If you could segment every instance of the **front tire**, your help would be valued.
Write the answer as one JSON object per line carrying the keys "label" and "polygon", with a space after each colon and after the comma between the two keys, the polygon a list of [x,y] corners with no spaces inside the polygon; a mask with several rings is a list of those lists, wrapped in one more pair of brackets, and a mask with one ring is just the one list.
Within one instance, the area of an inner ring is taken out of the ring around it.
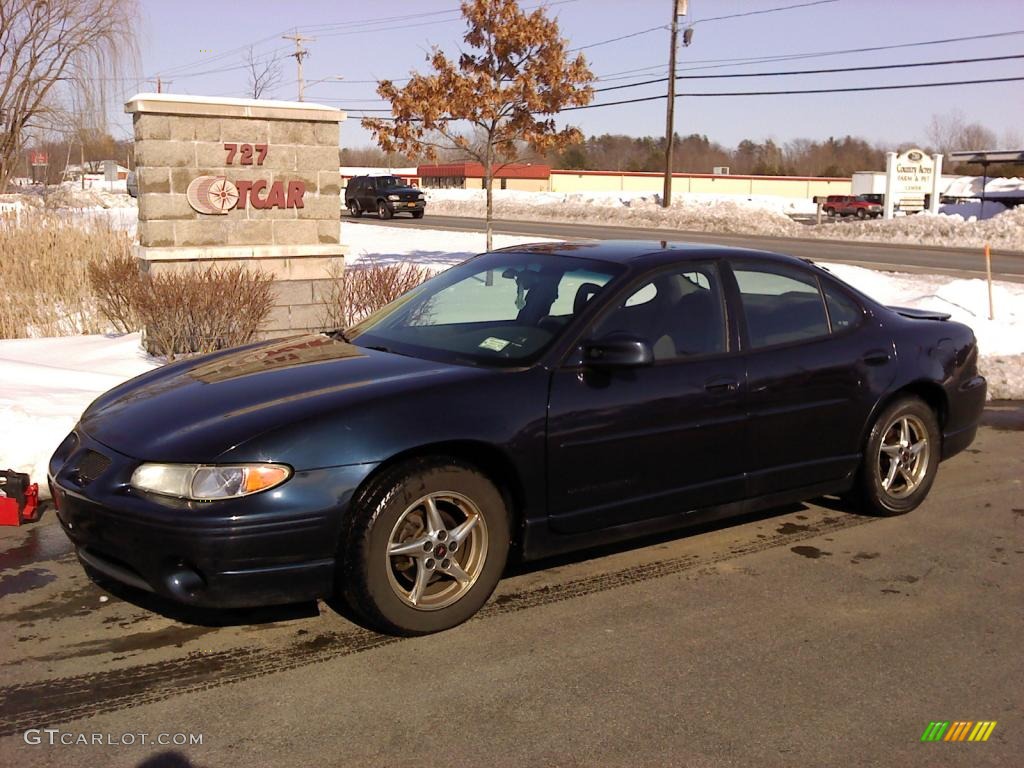
{"label": "front tire", "polygon": [[905,514],[920,505],[928,495],[936,475],[941,453],[941,435],[935,413],[925,402],[915,397],[905,397],[889,405],[877,418],[868,436],[860,482],[861,499],[865,511],[884,516]]}
{"label": "front tire", "polygon": [[867,212],[863,209],[857,209],[856,214],[857,218],[862,220],[866,218],[867,216]]}
{"label": "front tire", "polygon": [[392,209],[388,207],[387,203],[383,201],[378,201],[378,215],[381,220],[387,220],[392,218],[393,214]]}
{"label": "front tire", "polygon": [[414,211],[411,216],[415,219],[422,219],[424,216],[424,211]]}
{"label": "front tire", "polygon": [[372,480],[353,502],[348,531],[340,551],[340,588],[349,607],[370,627],[391,634],[411,636],[443,631],[466,621],[482,607],[496,587],[506,563],[510,537],[509,512],[503,496],[488,478],[459,460],[448,457],[415,459],[391,468]]}

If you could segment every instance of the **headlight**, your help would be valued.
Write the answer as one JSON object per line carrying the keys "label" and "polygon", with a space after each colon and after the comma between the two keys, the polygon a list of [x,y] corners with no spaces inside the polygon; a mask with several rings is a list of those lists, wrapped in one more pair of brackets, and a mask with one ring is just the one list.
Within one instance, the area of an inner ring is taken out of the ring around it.
{"label": "headlight", "polygon": [[398,201],[400,200],[400,196],[396,194],[389,194],[386,198],[390,201]]}
{"label": "headlight", "polygon": [[151,463],[140,465],[133,473],[130,483],[133,488],[159,494],[195,500],[213,500],[240,497],[270,489],[286,481],[291,475],[291,469],[285,465],[268,464],[228,465],[214,466]]}
{"label": "headlight", "polygon": [[425,195],[423,194],[419,194],[417,197],[418,200],[425,200]]}

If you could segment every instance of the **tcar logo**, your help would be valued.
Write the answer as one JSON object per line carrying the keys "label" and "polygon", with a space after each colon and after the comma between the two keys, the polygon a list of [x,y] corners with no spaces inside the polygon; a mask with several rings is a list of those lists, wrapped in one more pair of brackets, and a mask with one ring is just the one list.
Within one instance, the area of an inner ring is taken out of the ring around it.
{"label": "tcar logo", "polygon": [[238,203],[239,193],[235,185],[224,176],[201,176],[194,179],[189,185],[186,192],[187,200],[193,209],[204,214],[224,215]]}
{"label": "tcar logo", "polygon": [[305,181],[295,180],[286,182],[278,180],[268,184],[267,180],[239,180],[231,183],[225,176],[199,176],[190,183],[186,192],[187,199],[191,207],[199,213],[213,215],[223,215],[233,208],[244,209],[249,206],[256,209],[282,209],[293,208],[300,209],[304,207]]}

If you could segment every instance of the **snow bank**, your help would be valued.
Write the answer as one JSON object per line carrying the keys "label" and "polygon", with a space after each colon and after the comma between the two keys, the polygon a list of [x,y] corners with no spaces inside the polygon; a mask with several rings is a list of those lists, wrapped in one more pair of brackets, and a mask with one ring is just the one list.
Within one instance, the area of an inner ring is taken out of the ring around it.
{"label": "snow bank", "polygon": [[[659,195],[650,193],[563,193],[496,190],[494,194],[496,218],[535,220],[539,218],[559,221],[590,222],[623,226],[662,227],[682,230],[747,233],[781,236],[798,236],[803,227],[790,219],[786,214],[804,212],[802,200],[770,196],[745,197],[707,194],[679,194],[674,196],[672,208],[661,208]],[[485,213],[485,194],[483,190],[427,190],[428,214],[482,217]]]}
{"label": "snow bank", "polygon": [[[807,201],[774,196],[756,196],[744,197],[693,193],[674,195],[672,208],[665,210],[660,205],[658,195],[637,193],[560,193],[495,190],[495,217],[508,219],[567,221],[778,237],[813,238],[980,248],[987,242],[995,249],[1024,250],[1024,207],[1007,210],[1000,202],[985,202],[985,221],[977,221],[980,204],[949,205],[940,215],[921,214],[893,219],[861,221],[849,219],[812,226],[797,224],[789,216],[814,212],[815,206]],[[485,211],[484,190],[425,190],[428,196],[428,214],[482,217]]]}
{"label": "snow bank", "polygon": [[[845,221],[822,227],[805,227],[803,236],[825,239],[917,244],[964,248],[981,248],[987,243],[996,249],[1024,251],[1024,205],[1006,211],[983,221],[967,220],[959,215],[932,215],[924,213],[889,220]],[[992,203],[986,202],[986,209]]]}
{"label": "snow bank", "polygon": [[1010,209],[1001,203],[987,199],[983,204],[981,200],[968,200],[962,202],[939,205],[939,213],[948,216],[956,215],[967,221],[973,221],[989,219]]}
{"label": "snow bank", "polygon": [[33,481],[44,484],[49,457],[77,421],[83,410],[99,395],[120,383],[157,366],[160,362],[144,354],[140,344],[140,333],[116,337],[95,335],[56,338],[0,340],[0,470],[9,468],[30,473]]}
{"label": "snow bank", "polygon": [[[137,201],[126,193],[124,181],[111,183],[105,182],[96,182],[83,190],[78,182],[65,182],[56,189],[48,192],[46,196],[47,204],[52,207],[78,209],[96,207],[105,209],[118,208],[131,209],[137,211]],[[119,185],[120,189],[115,186],[111,189],[108,184]]]}

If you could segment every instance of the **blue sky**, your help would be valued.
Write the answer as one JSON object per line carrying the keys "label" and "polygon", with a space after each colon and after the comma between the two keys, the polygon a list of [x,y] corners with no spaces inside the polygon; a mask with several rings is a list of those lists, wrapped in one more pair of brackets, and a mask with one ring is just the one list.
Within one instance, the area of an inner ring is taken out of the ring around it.
{"label": "blue sky", "polygon": [[[456,0],[420,0],[404,3],[377,4],[342,0],[252,0],[248,3],[189,0],[142,0],[141,71],[146,78],[162,74],[171,93],[243,96],[247,77],[241,66],[244,48],[253,43],[258,57],[286,53],[292,44],[279,37],[296,29],[314,38],[305,65],[307,82],[342,74],[345,80],[309,86],[306,99],[349,108],[350,119],[342,129],[342,146],[368,146],[371,137],[358,126],[358,108],[387,106],[376,101],[374,79],[405,77],[411,69],[425,70],[424,56],[434,44],[449,52],[457,51],[464,30]],[[690,0],[684,23],[695,23],[693,45],[680,51],[678,68],[697,75],[890,64],[1024,53],[1024,34],[949,44],[741,65],[720,60],[794,55],[1024,30],[1024,0],[838,0],[774,13],[719,20],[714,17],[791,5],[810,0]],[[679,99],[675,122],[680,133],[700,132],[730,147],[743,138],[786,140],[851,134],[886,143],[923,141],[929,116],[955,110],[993,130],[1003,143],[1024,133],[1024,83],[1018,82],[878,93]],[[677,88],[683,92],[812,88],[1024,76],[1024,59],[915,69],[769,78],[682,81]],[[556,16],[571,47],[584,46],[669,23],[671,0],[551,0],[549,13]],[[668,47],[668,29],[659,30],[584,49],[595,75],[609,79],[597,87],[665,76]],[[585,133],[661,134],[664,130],[664,100],[568,113],[562,122],[578,125]],[[664,93],[664,83],[598,94],[594,102]],[[272,93],[277,98],[295,99],[295,60],[286,58],[284,82]],[[117,133],[124,136],[131,124],[119,116]],[[141,84],[138,90],[156,90],[153,84]],[[520,0],[525,8],[536,0]]]}

